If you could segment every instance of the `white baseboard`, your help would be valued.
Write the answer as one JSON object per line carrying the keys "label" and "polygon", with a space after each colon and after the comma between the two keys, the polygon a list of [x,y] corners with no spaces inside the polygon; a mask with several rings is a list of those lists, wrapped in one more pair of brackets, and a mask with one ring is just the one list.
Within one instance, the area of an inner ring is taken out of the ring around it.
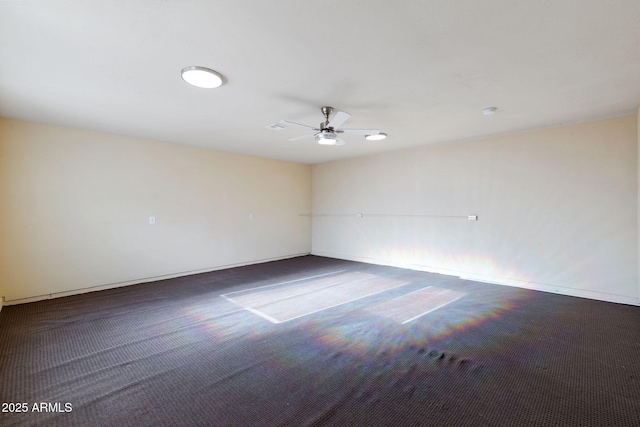
{"label": "white baseboard", "polygon": [[640,298],[636,297],[573,288],[546,284],[528,281],[464,272],[432,266],[405,263],[387,260],[336,253],[324,251],[311,251],[312,255],[348,260],[372,264],[389,266],[427,272],[459,277],[464,280],[469,280],[486,283],[523,288],[545,292],[609,302],[640,306]]}
{"label": "white baseboard", "polygon": [[127,286],[154,281],[162,280],[221,270],[226,269],[269,262],[309,255],[310,252],[293,254],[265,259],[253,260],[239,263],[208,267],[206,268],[169,274],[157,276],[141,278],[121,282],[104,284],[41,295],[10,300],[6,300],[2,296],[2,303],[0,306],[0,311],[3,305],[14,305],[74,295],[103,290]]}

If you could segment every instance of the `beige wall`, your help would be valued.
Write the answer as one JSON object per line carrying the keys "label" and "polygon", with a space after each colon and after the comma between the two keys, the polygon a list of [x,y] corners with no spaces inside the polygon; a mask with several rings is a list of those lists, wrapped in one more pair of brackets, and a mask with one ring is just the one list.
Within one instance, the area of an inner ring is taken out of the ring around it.
{"label": "beige wall", "polygon": [[[8,120],[0,120],[0,295],[7,301],[67,292],[94,286],[111,286],[143,281],[149,278],[183,274],[310,253],[311,242],[310,206],[311,166],[243,156],[190,147]],[[149,225],[149,216],[156,216],[156,225]]]}
{"label": "beige wall", "polygon": [[[605,300],[638,304],[638,153],[637,116],[597,122],[396,152],[363,158],[321,164],[313,166],[313,254],[427,270],[504,284]],[[478,221],[467,221],[467,215],[478,215]]]}
{"label": "beige wall", "polygon": [[[93,287],[108,287],[303,254],[310,252],[312,235],[314,254],[441,272],[487,281],[620,302],[639,303],[638,203],[639,199],[638,153],[640,108],[637,116],[404,151],[313,166],[295,164],[150,141],[0,119],[0,295],[10,303],[25,298],[65,295]],[[308,217],[313,195],[313,231]],[[148,216],[156,216],[157,225],[148,225]],[[477,222],[466,220],[466,215],[479,215]]]}

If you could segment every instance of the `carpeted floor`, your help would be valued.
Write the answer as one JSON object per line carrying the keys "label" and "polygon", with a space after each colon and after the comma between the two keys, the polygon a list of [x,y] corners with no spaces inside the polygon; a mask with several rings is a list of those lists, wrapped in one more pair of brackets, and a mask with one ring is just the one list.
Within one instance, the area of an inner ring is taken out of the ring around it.
{"label": "carpeted floor", "polygon": [[640,307],[589,300],[474,282],[434,274],[311,256],[297,258],[27,304],[4,307],[0,314],[0,425],[95,426],[640,426]]}

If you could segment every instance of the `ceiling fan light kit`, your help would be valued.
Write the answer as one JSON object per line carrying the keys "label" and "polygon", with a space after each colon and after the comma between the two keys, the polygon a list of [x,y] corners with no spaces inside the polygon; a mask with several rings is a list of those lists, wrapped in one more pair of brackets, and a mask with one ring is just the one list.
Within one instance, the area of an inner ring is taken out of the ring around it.
{"label": "ceiling fan light kit", "polygon": [[315,139],[318,144],[325,145],[343,145],[344,141],[338,138],[335,134],[330,133],[326,133],[318,132],[320,133],[316,134]]}
{"label": "ceiling fan light kit", "polygon": [[321,108],[321,111],[325,118],[325,121],[320,123],[319,127],[315,127],[311,126],[283,120],[280,123],[287,125],[302,127],[313,130],[314,133],[304,135],[289,139],[291,141],[313,137],[318,144],[325,145],[344,145],[345,143],[339,136],[339,134],[355,134],[367,136],[375,136],[382,135],[376,139],[382,139],[386,138],[386,134],[380,133],[380,129],[343,129],[339,128],[351,115],[345,112],[339,111],[330,118],[334,108],[327,106]]}

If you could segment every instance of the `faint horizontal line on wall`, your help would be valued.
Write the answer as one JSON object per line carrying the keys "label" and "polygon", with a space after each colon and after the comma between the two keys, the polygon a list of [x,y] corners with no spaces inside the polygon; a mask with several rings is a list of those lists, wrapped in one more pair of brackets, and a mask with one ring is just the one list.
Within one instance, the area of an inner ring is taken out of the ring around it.
{"label": "faint horizontal line on wall", "polygon": [[441,215],[419,214],[367,214],[363,213],[362,216],[381,217],[409,217],[432,218],[462,218],[466,219],[468,215]]}
{"label": "faint horizontal line on wall", "polygon": [[321,214],[311,214],[310,217],[356,217],[360,218],[367,217],[376,217],[417,218],[459,218],[466,219],[469,217],[466,215],[445,215],[423,214],[393,214],[371,213],[326,213]]}
{"label": "faint horizontal line on wall", "polygon": [[312,214],[309,216],[314,217],[355,217],[358,215],[356,214]]}

